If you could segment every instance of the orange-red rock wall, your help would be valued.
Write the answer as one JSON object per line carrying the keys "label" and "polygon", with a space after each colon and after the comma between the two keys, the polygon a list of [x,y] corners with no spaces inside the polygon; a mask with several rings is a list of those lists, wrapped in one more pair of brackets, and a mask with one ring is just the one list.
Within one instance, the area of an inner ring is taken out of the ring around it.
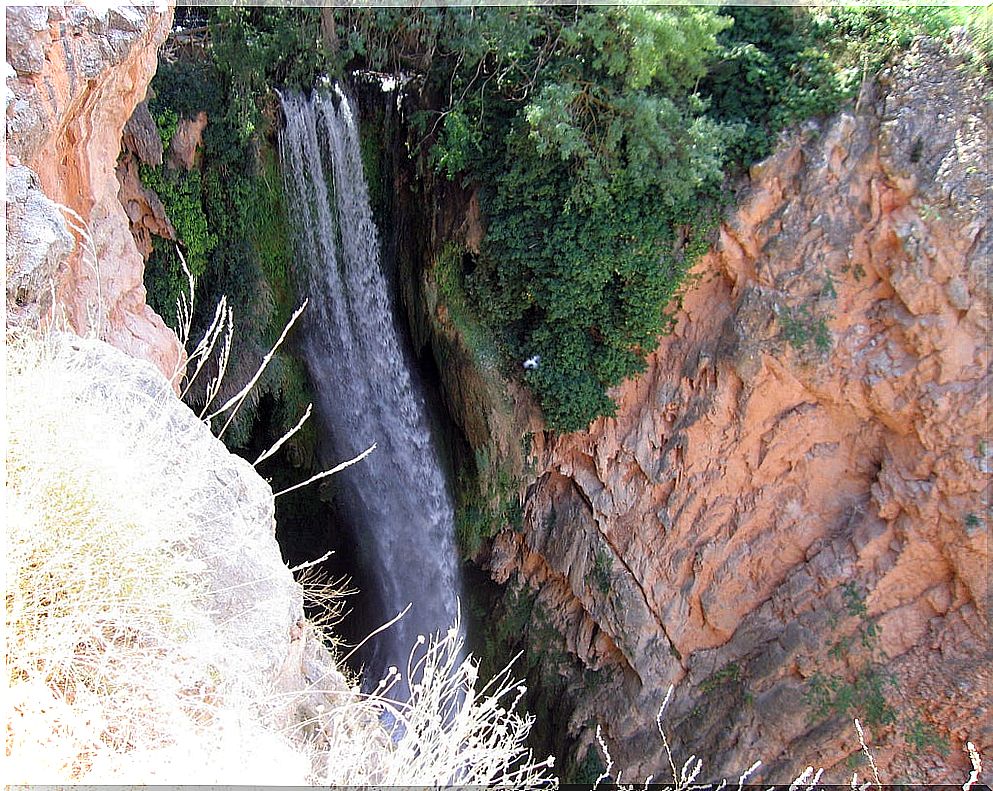
{"label": "orange-red rock wall", "polygon": [[92,332],[132,355],[152,362],[170,377],[181,363],[181,351],[175,336],[146,304],[142,280],[144,263],[129,230],[128,219],[118,198],[119,185],[115,174],[123,127],[144,95],[156,68],[157,49],[169,32],[173,9],[162,4],[161,8],[122,6],[98,11],[81,6],[7,8],[7,56],[16,73],[6,81],[14,96],[7,108],[8,165],[24,164],[37,174],[43,194],[69,210],[63,212],[78,226],[76,251],[56,275],[56,301],[73,328],[80,333]]}
{"label": "orange-red rock wall", "polygon": [[[588,431],[535,443],[538,474],[524,501],[525,531],[500,533],[489,561],[501,582],[516,572],[530,582],[570,648],[589,668],[607,668],[603,689],[587,693],[576,727],[590,714],[603,724],[626,778],[667,770],[654,717],[669,684],[677,687],[665,721],[683,757],[696,752],[712,776],[738,774],[759,757],[766,762],[761,779],[787,782],[808,763],[830,767],[826,780],[849,782],[847,758],[859,750],[851,717],[865,710],[874,679],[896,720],[885,713],[866,727],[885,777],[920,782],[965,780],[967,737],[992,757],[990,593],[990,270],[993,193],[988,153],[991,114],[985,91],[955,57],[926,42],[864,92],[854,108],[804,130],[754,170],[743,200],[723,224],[715,247],[696,265],[673,331],[649,358],[647,373],[616,390],[617,416],[596,421]],[[817,709],[811,693],[818,681],[854,688],[860,709]],[[915,732],[947,739],[948,749],[909,746]]]}

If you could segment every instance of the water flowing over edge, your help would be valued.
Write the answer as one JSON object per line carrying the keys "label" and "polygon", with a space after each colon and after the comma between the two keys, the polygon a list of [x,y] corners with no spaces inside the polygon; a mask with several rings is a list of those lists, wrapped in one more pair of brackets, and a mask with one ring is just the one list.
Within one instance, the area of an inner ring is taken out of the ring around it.
{"label": "water flowing over edge", "polygon": [[462,583],[454,534],[454,508],[430,430],[424,401],[408,369],[381,264],[379,236],[373,219],[362,163],[354,104],[337,85],[333,91],[315,91],[309,96],[289,92],[281,96],[285,125],[280,135],[280,151],[287,204],[294,228],[299,270],[307,272],[310,304],[304,325],[302,351],[316,391],[318,415],[335,461],[351,458],[376,442],[377,448],[367,459],[334,478],[366,562],[376,566],[375,590],[384,622],[411,604],[411,610],[395,625],[374,639],[367,659],[368,680],[375,684],[391,666],[403,668],[418,636],[449,628],[455,622]]}

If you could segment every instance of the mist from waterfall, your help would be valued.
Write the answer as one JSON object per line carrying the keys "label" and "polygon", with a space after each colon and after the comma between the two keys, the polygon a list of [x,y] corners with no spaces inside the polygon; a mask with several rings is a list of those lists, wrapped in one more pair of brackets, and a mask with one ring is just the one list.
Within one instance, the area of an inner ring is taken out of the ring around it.
{"label": "mist from waterfall", "polygon": [[315,389],[326,465],[352,458],[376,442],[377,448],[369,457],[332,478],[353,528],[365,563],[375,568],[374,590],[368,591],[378,602],[382,623],[411,603],[411,610],[400,622],[373,639],[366,656],[369,682],[375,684],[391,665],[402,669],[418,636],[449,628],[454,623],[461,585],[452,500],[431,435],[424,400],[408,369],[380,259],[380,244],[362,166],[355,105],[337,86],[334,90],[281,96],[285,125],[279,140],[287,203],[296,238],[296,251],[301,270],[309,272],[309,304],[305,317],[302,350]]}

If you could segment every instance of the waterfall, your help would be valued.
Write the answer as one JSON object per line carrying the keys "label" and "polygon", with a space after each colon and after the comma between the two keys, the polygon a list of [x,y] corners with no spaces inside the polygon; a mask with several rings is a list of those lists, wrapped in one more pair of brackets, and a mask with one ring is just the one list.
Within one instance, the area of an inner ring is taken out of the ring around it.
{"label": "waterfall", "polygon": [[375,638],[367,657],[368,682],[376,683],[391,665],[404,669],[417,636],[448,629],[456,618],[456,598],[461,592],[459,561],[455,544],[453,504],[430,432],[424,400],[408,368],[381,263],[379,237],[373,219],[361,159],[356,114],[352,101],[337,87],[333,93],[316,91],[309,97],[289,92],[281,98],[286,123],[279,140],[288,209],[296,234],[296,255],[309,275],[309,300],[301,347],[316,393],[318,414],[331,441],[332,463],[354,457],[375,442],[378,447],[368,458],[333,477],[365,559],[377,570],[374,594],[382,610],[382,623],[411,603],[411,610],[400,622]]}

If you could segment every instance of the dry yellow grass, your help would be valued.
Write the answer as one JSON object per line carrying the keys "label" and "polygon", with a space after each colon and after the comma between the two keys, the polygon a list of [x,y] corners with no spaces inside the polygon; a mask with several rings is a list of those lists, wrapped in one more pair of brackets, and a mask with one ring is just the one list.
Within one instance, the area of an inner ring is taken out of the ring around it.
{"label": "dry yellow grass", "polygon": [[[69,342],[54,339],[44,342],[13,339],[8,346],[7,399],[6,669],[8,681],[7,782],[175,781],[187,777],[198,782],[257,782],[273,773],[246,761],[253,743],[293,758],[293,749],[277,734],[268,732],[253,713],[260,690],[239,674],[239,658],[214,638],[204,561],[190,552],[190,538],[198,527],[185,506],[181,471],[170,480],[153,460],[167,426],[158,424],[155,400],[124,392],[83,386],[92,373],[75,364]],[[297,759],[297,778],[303,780],[304,761]],[[291,775],[293,760],[284,764]]]}
{"label": "dry yellow grass", "polygon": [[[195,441],[175,449],[181,433],[203,435],[208,429],[182,412],[164,377],[157,389],[149,373],[95,341],[54,334],[47,338],[7,338],[6,670],[9,687],[4,778],[8,783],[376,784],[499,784],[525,787],[553,781],[545,761],[535,762],[524,744],[531,720],[513,712],[519,688],[506,672],[476,692],[476,663],[463,657],[457,631],[424,640],[405,672],[416,680],[410,700],[400,705],[382,694],[363,696],[347,688],[274,691],[274,680],[258,670],[274,636],[252,634],[251,623],[280,623],[280,609],[246,625],[243,615],[257,610],[256,580],[232,584],[248,552],[266,551],[265,545],[224,542],[223,525],[204,520],[204,501],[215,497],[237,509],[245,506],[227,489],[232,473],[212,467],[229,456],[218,446],[211,461],[197,455]],[[293,709],[293,697],[312,699],[323,699],[312,721],[288,726],[280,714]],[[217,547],[233,546],[240,557],[219,563]],[[382,722],[403,722],[403,738],[391,738]],[[271,513],[272,492],[263,486],[261,517]],[[273,538],[269,550],[290,584]]]}

